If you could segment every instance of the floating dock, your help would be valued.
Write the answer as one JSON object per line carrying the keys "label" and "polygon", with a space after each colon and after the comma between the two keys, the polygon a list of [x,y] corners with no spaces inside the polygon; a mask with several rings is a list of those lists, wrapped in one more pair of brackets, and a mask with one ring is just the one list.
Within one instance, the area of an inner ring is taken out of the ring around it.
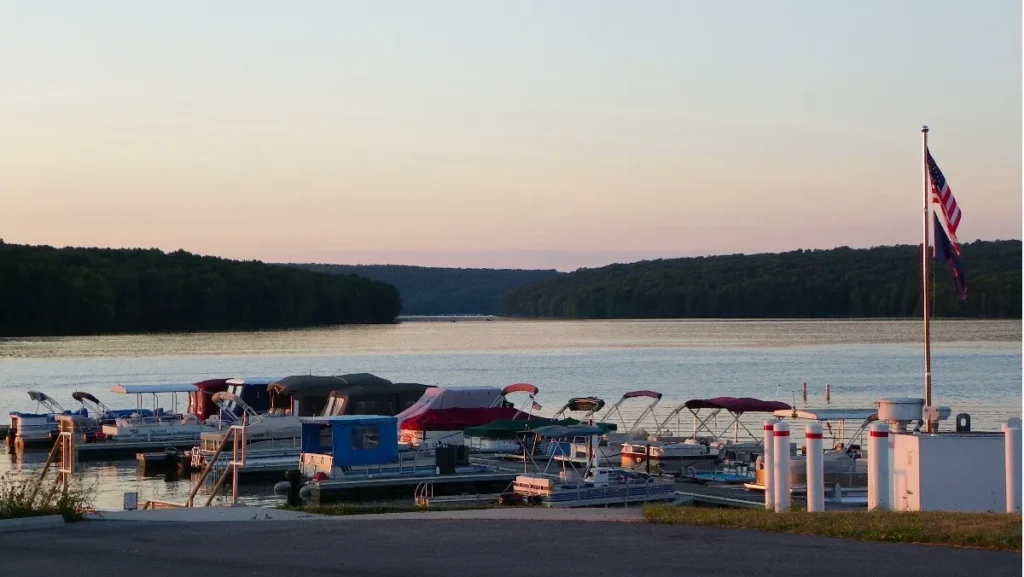
{"label": "floating dock", "polygon": [[111,441],[91,443],[77,443],[75,447],[77,455],[76,459],[80,462],[111,460],[123,460],[137,458],[138,453],[158,453],[162,455],[169,449],[173,449],[184,455],[198,443],[196,439],[174,441],[170,440],[160,441]]}
{"label": "floating dock", "polygon": [[[263,456],[253,459],[247,459],[246,464],[239,467],[238,472],[239,482],[247,484],[265,482],[269,480],[278,481],[285,479],[285,474],[289,471],[299,471],[298,457],[294,455],[282,455],[275,457]],[[216,479],[226,469],[231,467],[231,458],[219,458],[213,466],[208,479]]]}
{"label": "floating dock", "polygon": [[432,485],[431,496],[447,496],[463,494],[497,494],[506,491],[519,473],[504,471],[458,473],[450,475],[413,475],[389,477],[365,477],[315,482],[306,485],[309,489],[308,503],[315,505],[344,501],[359,501],[408,497],[413,497],[421,485]]}
{"label": "floating dock", "polygon": [[169,472],[175,472],[182,475],[190,474],[193,470],[188,453],[182,452],[170,453],[166,450],[162,452],[148,453],[136,453],[136,459],[138,466],[138,472],[145,476],[165,474]]}
{"label": "floating dock", "polygon": [[[742,486],[708,483],[704,484],[686,481],[677,480],[675,486],[675,492],[680,501],[699,506],[764,509],[764,495],[762,491],[756,491],[748,489]],[[866,506],[866,501],[854,497],[860,492],[850,489],[851,498],[833,499],[831,492],[826,492],[826,498],[824,504],[826,510],[863,510]],[[792,502],[794,508],[805,506],[805,501],[802,495],[792,493]]]}

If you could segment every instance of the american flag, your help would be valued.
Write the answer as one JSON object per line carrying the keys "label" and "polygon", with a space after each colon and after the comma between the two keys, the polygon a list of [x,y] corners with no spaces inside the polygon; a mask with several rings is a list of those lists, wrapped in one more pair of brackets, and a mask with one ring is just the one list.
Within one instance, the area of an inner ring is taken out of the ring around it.
{"label": "american flag", "polygon": [[538,403],[534,401],[531,406],[532,410],[540,410],[544,407]]}
{"label": "american flag", "polygon": [[937,204],[943,217],[944,224],[947,231],[955,253],[960,254],[960,245],[956,235],[962,214],[960,209],[944,176],[931,155],[930,150],[926,153],[931,186],[932,200],[933,204]]}

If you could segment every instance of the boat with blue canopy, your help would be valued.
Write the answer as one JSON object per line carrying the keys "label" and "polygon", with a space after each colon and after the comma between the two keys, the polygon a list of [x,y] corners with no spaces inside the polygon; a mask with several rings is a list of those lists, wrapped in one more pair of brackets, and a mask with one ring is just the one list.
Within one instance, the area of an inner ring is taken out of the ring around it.
{"label": "boat with blue canopy", "polygon": [[468,448],[463,445],[439,446],[431,450],[399,450],[398,419],[394,416],[346,415],[337,416],[302,418],[302,450],[299,461],[300,472],[309,480],[300,491],[300,497],[313,503],[415,494],[421,488],[428,487],[431,495],[465,491],[484,493],[506,489],[515,476],[514,472],[500,470],[494,466],[471,463]]}
{"label": "boat with blue canopy", "polygon": [[46,448],[52,445],[58,435],[57,415],[77,415],[84,416],[88,413],[84,408],[77,411],[66,410],[53,398],[39,391],[31,390],[27,394],[31,400],[36,402],[36,412],[30,412],[10,411],[9,416],[9,423],[7,443],[11,449],[21,449]]}

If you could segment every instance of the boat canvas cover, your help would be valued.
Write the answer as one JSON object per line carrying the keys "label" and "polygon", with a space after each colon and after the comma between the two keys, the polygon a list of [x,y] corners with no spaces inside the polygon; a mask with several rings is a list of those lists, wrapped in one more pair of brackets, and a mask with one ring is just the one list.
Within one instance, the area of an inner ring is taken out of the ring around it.
{"label": "boat canvas cover", "polygon": [[[321,417],[301,419],[302,453],[332,454],[333,467],[340,467],[392,463],[398,461],[398,442],[395,417],[386,416],[339,416],[335,417]],[[331,448],[322,447],[320,431],[325,427],[331,427]]]}
{"label": "boat canvas cover", "polygon": [[392,383],[389,380],[367,373],[334,376],[295,375],[283,378],[268,385],[268,390],[275,393],[296,396],[320,396],[327,397],[332,391],[345,389],[350,386],[372,386]]}
{"label": "boat canvas cover", "polygon": [[529,415],[514,408],[506,407],[496,407],[492,408],[460,408],[429,410],[405,419],[401,421],[401,431],[460,431],[470,427],[479,426],[499,420],[513,420],[518,419],[525,424]]}
{"label": "boat canvas cover", "polygon": [[[399,423],[423,413],[433,410],[450,409],[489,408],[502,398],[502,389],[495,387],[465,387],[449,388],[433,387],[425,391],[418,401],[397,415]],[[497,417],[491,420],[496,420],[507,417]]]}
{"label": "boat canvas cover", "polygon": [[396,415],[416,403],[431,386],[414,383],[389,383],[372,386],[353,386],[340,390],[332,391],[324,416],[345,414],[350,415],[356,414],[375,415]]}
{"label": "boat canvas cover", "polygon": [[709,399],[693,399],[685,402],[684,407],[691,409],[723,409],[732,413],[739,414],[749,412],[760,412],[773,413],[778,410],[791,410],[790,405],[776,401],[766,401],[754,398],[717,397]]}
{"label": "boat canvas cover", "polygon": [[195,383],[196,391],[190,393],[189,397],[188,412],[197,416],[200,420],[204,420],[208,418],[219,410],[215,403],[210,402],[211,395],[221,392],[226,391],[228,387],[228,379],[210,379]]}

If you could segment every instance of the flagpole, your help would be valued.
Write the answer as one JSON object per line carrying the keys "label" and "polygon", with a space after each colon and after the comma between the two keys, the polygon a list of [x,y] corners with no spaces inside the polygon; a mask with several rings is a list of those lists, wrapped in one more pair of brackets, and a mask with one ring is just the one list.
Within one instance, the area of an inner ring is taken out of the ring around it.
{"label": "flagpole", "polygon": [[[929,216],[930,200],[928,159],[928,126],[923,126],[921,130],[923,151],[922,161],[923,171],[923,234],[922,257],[922,300],[924,327],[924,365],[925,407],[932,407],[932,391],[930,341],[930,314],[929,297],[930,289],[929,284],[930,276],[929,231],[930,227]],[[933,421],[927,420],[927,432],[933,433]]]}

